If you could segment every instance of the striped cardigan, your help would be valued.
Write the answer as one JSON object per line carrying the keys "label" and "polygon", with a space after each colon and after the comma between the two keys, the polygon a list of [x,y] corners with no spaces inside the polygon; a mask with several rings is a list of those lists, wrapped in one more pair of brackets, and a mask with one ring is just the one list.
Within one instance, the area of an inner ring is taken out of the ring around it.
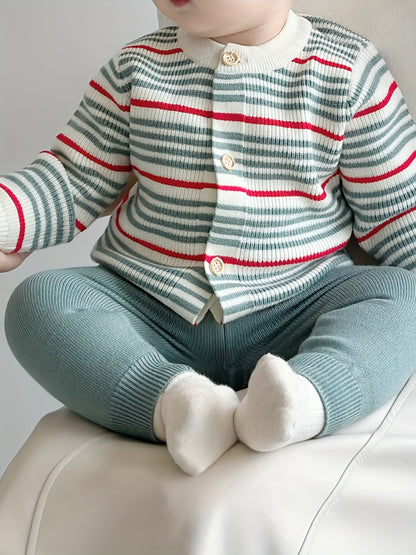
{"label": "striped cardigan", "polygon": [[192,36],[171,26],[126,45],[91,81],[80,106],[50,150],[42,153],[28,168],[0,179],[0,249],[6,252],[38,249],[69,240],[92,223],[119,195],[133,170],[139,181],[112,216],[107,229],[94,248],[92,258],[138,285],[194,324],[198,322],[214,302],[218,319],[227,322],[285,299],[313,284],[334,267],[351,263],[344,249],[353,231],[362,247],[384,264],[416,268],[416,128],[396,84],[375,48],[366,40],[338,25],[316,17],[301,17],[291,12],[285,28],[275,39],[261,46],[222,45],[211,40]]}

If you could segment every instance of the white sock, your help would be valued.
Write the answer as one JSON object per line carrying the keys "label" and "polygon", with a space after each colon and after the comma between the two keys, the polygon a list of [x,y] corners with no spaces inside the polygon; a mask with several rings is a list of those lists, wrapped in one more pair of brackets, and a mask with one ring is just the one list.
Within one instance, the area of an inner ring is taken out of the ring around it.
{"label": "white sock", "polygon": [[238,440],[234,430],[234,415],[239,401],[235,392],[229,387],[216,385],[207,378],[195,372],[186,372],[179,375],[171,381],[159,399],[155,409],[153,425],[156,437],[167,443],[167,447],[173,459],[183,471],[191,475],[196,475],[202,473],[210,466]]}
{"label": "white sock", "polygon": [[320,396],[309,380],[295,373],[287,362],[269,353],[261,358],[251,376],[246,394],[242,399],[235,415],[235,429],[239,440],[254,450],[262,452],[273,451],[290,444],[309,439],[319,434],[325,424],[325,415],[323,406]]}

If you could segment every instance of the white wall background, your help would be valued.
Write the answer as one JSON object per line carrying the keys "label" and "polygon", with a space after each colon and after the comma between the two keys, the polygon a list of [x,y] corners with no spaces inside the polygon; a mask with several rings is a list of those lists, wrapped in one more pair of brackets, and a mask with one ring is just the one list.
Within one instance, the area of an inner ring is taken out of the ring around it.
{"label": "white wall background", "polygon": [[[39,151],[49,147],[53,139],[75,110],[90,79],[107,60],[125,43],[157,28],[156,11],[151,0],[46,0],[0,0],[0,175],[22,168],[33,160]],[[61,406],[45,392],[25,373],[14,359],[4,338],[3,319],[7,301],[15,286],[27,276],[42,269],[90,264],[89,251],[107,222],[100,221],[72,243],[33,254],[21,267],[13,272],[0,275],[0,476],[42,415]]]}

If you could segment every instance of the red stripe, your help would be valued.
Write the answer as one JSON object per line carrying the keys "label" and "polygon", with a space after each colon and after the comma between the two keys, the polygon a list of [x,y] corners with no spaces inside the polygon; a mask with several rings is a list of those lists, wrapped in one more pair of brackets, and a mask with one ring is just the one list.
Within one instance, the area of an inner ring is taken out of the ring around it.
{"label": "red stripe", "polygon": [[132,99],[131,105],[146,108],[185,113],[211,119],[222,121],[237,122],[241,122],[245,124],[249,124],[271,126],[293,129],[309,130],[320,134],[337,141],[342,141],[345,136],[332,133],[332,132],[307,122],[298,122],[279,120],[268,118],[249,116],[242,114],[215,112],[194,108],[182,105],[171,104],[162,102],[156,102],[138,99]]}
{"label": "red stripe", "polygon": [[121,208],[121,204],[117,211],[116,218],[116,226],[120,233],[127,238],[132,241],[154,252],[168,256],[177,259],[192,261],[196,261],[203,262],[205,258],[204,254],[198,255],[187,255],[170,250],[159,246],[149,242],[145,241],[133,236],[126,231],[122,228],[119,220]]}
{"label": "red stripe", "polygon": [[[245,261],[233,257],[221,256],[222,261],[227,264],[237,265],[247,267],[253,267],[257,268],[262,267],[275,267],[302,263],[325,257],[346,247],[349,241],[347,240],[341,244],[325,251],[305,256],[292,259],[275,261]],[[209,263],[217,256],[206,256],[205,261]]]}
{"label": "red stripe", "polygon": [[[236,265],[246,267],[274,267],[294,264],[306,262],[321,258],[345,248],[348,243],[348,240],[342,244],[322,252],[306,256],[293,259],[276,261],[248,261],[226,256],[221,256],[221,259],[227,264]],[[120,205],[117,211],[116,218],[116,227],[121,234],[130,240],[154,252],[177,259],[195,262],[210,262],[217,256],[209,256],[205,254],[189,255],[170,250],[133,236],[123,229],[120,223],[120,216],[122,205]]]}
{"label": "red stripe", "polygon": [[349,177],[341,173],[342,178],[352,183],[361,183],[365,184],[378,182],[395,176],[403,171],[409,167],[416,158],[416,150],[405,162],[395,169],[385,173],[378,176],[364,177],[359,177],[355,178]]}
{"label": "red stripe", "polygon": [[18,215],[19,225],[20,226],[18,238],[15,249],[11,252],[13,253],[19,252],[22,247],[25,235],[26,227],[24,212],[21,204],[19,200],[15,194],[6,186],[0,183],[0,188],[6,192],[14,204]]}
{"label": "red stripe", "polygon": [[84,225],[78,220],[76,220],[75,224],[77,229],[82,232],[86,230],[87,229],[85,225]]}
{"label": "red stripe", "polygon": [[313,55],[305,59],[296,58],[292,61],[299,64],[305,64],[310,61],[316,61],[324,65],[326,65],[334,68],[341,69],[351,72],[352,72],[352,68],[349,66],[330,61],[331,60],[326,60],[317,56]]}
{"label": "red stripe", "polygon": [[366,235],[359,238],[357,238],[357,242],[360,243],[365,241],[377,234],[381,230],[395,221],[415,211],[416,211],[416,207],[407,210],[406,211],[391,218],[385,222],[379,225]]}
{"label": "red stripe", "polygon": [[131,167],[143,177],[155,182],[166,185],[175,187],[190,188],[199,190],[204,189],[216,189],[221,191],[240,192],[252,197],[263,197],[267,198],[284,197],[301,197],[308,198],[312,200],[320,201],[326,198],[327,194],[325,190],[329,182],[340,173],[338,170],[325,181],[321,186],[323,191],[321,194],[317,195],[298,190],[281,191],[261,191],[251,190],[246,188],[227,185],[217,185],[216,183],[202,182],[192,182],[180,180],[154,175],[139,169],[135,166]]}
{"label": "red stripe", "polygon": [[143,108],[157,109],[169,111],[174,111],[182,113],[186,113],[203,117],[208,118],[212,118],[214,112],[210,111],[202,110],[181,105],[170,104],[162,102],[147,101],[140,99],[131,99],[131,106],[137,106]]}
{"label": "red stripe", "polygon": [[305,191],[295,190],[281,191],[283,190],[275,191],[256,191],[250,190],[242,187],[224,186],[218,186],[219,190],[242,192],[248,195],[248,196],[260,198],[261,197],[272,198],[281,197],[279,198],[288,197],[300,197],[307,198],[313,200],[320,201],[325,199],[327,195],[325,189],[329,182],[341,172],[337,171],[331,176],[321,185],[323,192],[318,195],[314,195]]}
{"label": "red stripe", "polygon": [[53,152],[44,150],[45,151],[41,151],[40,154],[47,154],[52,156],[58,160],[59,161],[60,161],[59,157],[54,153]]}
{"label": "red stripe", "polygon": [[105,168],[115,172],[131,172],[131,166],[129,165],[124,166],[120,165],[115,165],[105,162],[94,156],[81,147],[71,139],[63,134],[58,134],[57,139],[63,143],[91,161]]}
{"label": "red stripe", "polygon": [[398,87],[397,83],[395,82],[394,82],[390,85],[387,96],[379,103],[376,105],[368,108],[356,113],[353,119],[357,118],[362,117],[375,112],[378,111],[383,108],[388,104],[392,97],[395,91]]}
{"label": "red stripe", "polygon": [[177,48],[169,50],[165,50],[157,49],[156,48],[145,45],[127,45],[129,46],[125,46],[122,50],[133,49],[141,49],[155,53],[162,55],[170,55],[178,53],[182,53],[183,51],[181,48]]}
{"label": "red stripe", "polygon": [[128,105],[122,105],[118,103],[110,93],[103,88],[100,84],[93,80],[90,81],[90,86],[105,97],[107,98],[115,104],[121,111],[125,112],[129,112],[130,110],[130,106]]}
{"label": "red stripe", "polygon": [[141,170],[135,166],[132,166],[132,170],[133,169],[143,177],[144,177],[160,184],[176,187],[184,188],[199,189],[216,189],[217,187],[216,183],[200,182],[191,182],[169,178],[167,177],[157,176]]}

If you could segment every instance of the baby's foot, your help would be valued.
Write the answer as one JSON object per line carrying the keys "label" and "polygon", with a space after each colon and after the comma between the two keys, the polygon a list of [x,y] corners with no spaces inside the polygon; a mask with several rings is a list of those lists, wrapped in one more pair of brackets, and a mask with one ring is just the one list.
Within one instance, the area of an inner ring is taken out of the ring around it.
{"label": "baby's foot", "polygon": [[295,373],[286,361],[269,354],[261,358],[251,376],[246,394],[237,409],[235,416],[235,429],[239,440],[254,450],[264,452],[276,450],[287,445],[311,438],[318,434],[324,426],[324,410],[321,399],[313,385],[305,378]]}
{"label": "baby's foot", "polygon": [[178,375],[168,386],[160,398],[155,411],[154,426],[157,437],[167,443],[167,447],[172,457],[183,471],[191,475],[196,475],[202,473],[233,445],[237,440],[234,428],[234,414],[239,401],[235,392],[229,387],[216,385],[207,378],[196,373],[190,372]]}

